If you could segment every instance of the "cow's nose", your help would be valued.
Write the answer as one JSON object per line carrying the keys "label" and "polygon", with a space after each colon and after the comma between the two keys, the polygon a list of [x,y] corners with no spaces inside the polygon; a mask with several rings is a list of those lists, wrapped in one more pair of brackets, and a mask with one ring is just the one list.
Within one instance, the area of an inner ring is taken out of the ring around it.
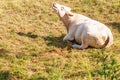
{"label": "cow's nose", "polygon": [[56,5],[58,3],[55,2],[52,4]]}
{"label": "cow's nose", "polygon": [[53,5],[53,7],[57,7],[55,5],[58,3],[54,2]]}

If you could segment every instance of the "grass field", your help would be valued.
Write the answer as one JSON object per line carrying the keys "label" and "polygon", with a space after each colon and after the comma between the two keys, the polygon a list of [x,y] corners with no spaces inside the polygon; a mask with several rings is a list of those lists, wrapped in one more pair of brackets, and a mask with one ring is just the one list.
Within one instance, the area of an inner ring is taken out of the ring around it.
{"label": "grass field", "polygon": [[[0,0],[0,80],[120,80],[120,24],[120,0]],[[98,49],[90,48],[85,50],[81,50],[73,49],[68,46],[67,46],[66,42],[63,42],[63,37],[65,36],[66,32],[65,28],[63,24],[59,19],[57,15],[53,12],[52,7],[51,7],[53,2],[57,2],[71,7],[73,12],[79,13],[92,18],[101,22],[107,25],[111,30],[113,34],[114,38],[114,43],[110,48],[106,49]]]}

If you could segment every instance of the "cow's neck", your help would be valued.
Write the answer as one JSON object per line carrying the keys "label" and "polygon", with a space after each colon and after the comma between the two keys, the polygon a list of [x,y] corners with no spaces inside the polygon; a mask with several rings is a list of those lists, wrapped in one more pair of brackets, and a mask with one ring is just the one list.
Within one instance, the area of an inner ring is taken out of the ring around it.
{"label": "cow's neck", "polygon": [[70,26],[71,26],[72,21],[70,17],[65,14],[62,18],[61,16],[61,19],[63,22],[68,32]]}

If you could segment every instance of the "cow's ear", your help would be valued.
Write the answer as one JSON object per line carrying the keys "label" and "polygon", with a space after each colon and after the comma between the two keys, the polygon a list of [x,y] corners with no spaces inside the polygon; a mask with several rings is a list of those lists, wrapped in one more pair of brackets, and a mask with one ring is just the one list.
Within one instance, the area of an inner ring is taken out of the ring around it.
{"label": "cow's ear", "polygon": [[73,16],[73,14],[71,13],[67,13],[68,18],[69,16]]}
{"label": "cow's ear", "polygon": [[73,14],[69,13],[68,16],[73,16]]}

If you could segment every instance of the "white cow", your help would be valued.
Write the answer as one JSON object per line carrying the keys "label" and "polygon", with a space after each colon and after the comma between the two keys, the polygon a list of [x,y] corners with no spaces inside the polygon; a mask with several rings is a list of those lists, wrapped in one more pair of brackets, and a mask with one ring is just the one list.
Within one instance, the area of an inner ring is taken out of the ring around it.
{"label": "white cow", "polygon": [[64,23],[67,30],[67,33],[63,40],[66,41],[70,41],[74,40],[79,44],[72,44],[71,46],[74,48],[80,49],[84,49],[88,47],[89,46],[96,48],[103,48],[103,47],[107,48],[113,44],[113,36],[110,29],[108,27],[101,23],[97,21],[87,17],[80,14],[78,14],[71,12],[71,8],[57,3],[53,3],[53,8],[63,22]]}

